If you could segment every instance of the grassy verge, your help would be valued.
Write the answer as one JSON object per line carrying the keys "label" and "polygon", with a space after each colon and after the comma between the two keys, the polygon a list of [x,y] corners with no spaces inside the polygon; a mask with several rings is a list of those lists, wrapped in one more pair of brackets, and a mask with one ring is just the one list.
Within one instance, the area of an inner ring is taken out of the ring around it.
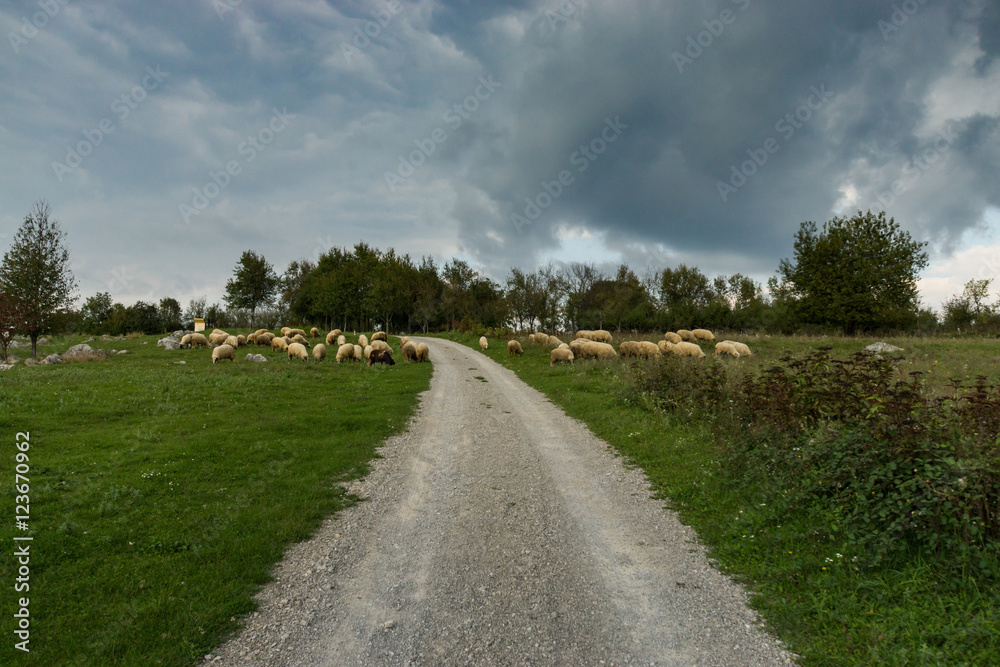
{"label": "grassy verge", "polygon": [[[104,361],[31,368],[19,366],[0,374],[0,429],[4,446],[2,544],[0,574],[8,590],[0,600],[4,644],[0,649],[1,664],[192,664],[237,627],[237,617],[254,609],[252,597],[289,544],[308,538],[323,518],[351,503],[336,482],[362,476],[380,441],[406,425],[432,373],[430,364],[398,364],[392,367],[288,361],[287,356],[257,347],[237,350],[237,363],[210,364],[210,350],[162,350],[153,335],[120,342],[93,342],[91,346],[130,351]],[[15,432],[30,432],[30,531],[15,530]],[[18,565],[11,554],[14,535],[31,535],[29,593],[10,592]],[[22,595],[30,599],[30,654],[13,649],[15,600]],[[65,338],[39,349],[39,358],[82,340]],[[241,361],[247,351],[266,354],[267,364]]]}
{"label": "grassy verge", "polygon": [[[525,357],[509,359],[502,341],[492,341],[487,354],[543,393],[644,469],[654,487],[699,535],[723,569],[750,587],[753,603],[775,633],[810,665],[1000,664],[1000,596],[996,573],[957,571],[935,555],[907,549],[876,564],[866,564],[864,554],[852,549],[836,516],[818,515],[814,506],[790,504],[769,456],[734,457],[715,429],[695,412],[687,415],[660,412],[635,391],[632,361],[583,362],[570,366],[548,367],[548,350],[522,341]],[[997,342],[980,340],[902,339],[888,341],[907,350],[901,368],[928,371],[927,382],[944,392],[950,377],[998,376]],[[785,351],[802,354],[832,341],[778,337],[748,341],[758,357],[738,362],[756,368],[772,365]],[[833,339],[834,356],[846,356],[872,341]],[[478,336],[448,336],[478,350]],[[733,441],[744,438],[744,433],[732,433]]]}

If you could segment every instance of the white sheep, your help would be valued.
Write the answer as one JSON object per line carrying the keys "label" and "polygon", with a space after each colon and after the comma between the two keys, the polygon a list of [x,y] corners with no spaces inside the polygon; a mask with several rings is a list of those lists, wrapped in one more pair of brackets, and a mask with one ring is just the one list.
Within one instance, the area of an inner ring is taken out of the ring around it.
{"label": "white sheep", "polygon": [[238,335],[236,336],[237,342],[237,346],[239,347],[243,347],[247,345],[247,341],[245,337],[242,335]]}
{"label": "white sheep", "polygon": [[594,340],[592,337],[594,332],[590,330],[579,330],[576,334],[576,339]]}
{"label": "white sheep", "polygon": [[271,347],[272,351],[286,351],[288,348],[288,344],[287,340],[283,337],[276,337],[271,340]]}
{"label": "white sheep", "polygon": [[308,347],[309,343],[308,339],[302,334],[297,333],[288,341],[291,343],[297,343],[301,344],[305,347]]}
{"label": "white sheep", "polygon": [[606,359],[619,356],[611,344],[602,342],[589,341],[580,346],[578,354],[573,350],[575,358],[586,359],[584,358]]}
{"label": "white sheep", "polygon": [[403,336],[399,339],[400,341],[400,346],[404,345],[409,342],[411,342],[411,337],[407,336]]}
{"label": "white sheep", "polygon": [[180,348],[186,348],[191,347],[192,334],[185,334],[181,339],[179,344]]}
{"label": "white sheep", "polygon": [[209,333],[208,340],[211,345],[220,345],[225,344],[229,336],[226,332],[220,332]]}
{"label": "white sheep", "polygon": [[371,341],[373,342],[378,340],[387,341],[387,333],[384,331],[379,331],[372,334]]}
{"label": "white sheep", "polygon": [[610,344],[613,340],[612,335],[609,331],[601,329],[602,330],[596,330],[592,332],[591,340],[598,342],[602,342]]}
{"label": "white sheep", "polygon": [[365,360],[370,360],[371,355],[374,349],[371,345],[366,345],[363,350],[363,355]]}
{"label": "white sheep", "polygon": [[239,345],[237,337],[230,335],[225,339],[224,344],[228,345],[235,349],[240,346]]}
{"label": "white sheep", "polygon": [[369,341],[367,337],[363,334],[361,334],[358,339],[358,343],[357,344],[361,346],[363,348],[369,344]]}
{"label": "white sheep", "polygon": [[572,363],[575,357],[571,349],[559,347],[552,350],[550,354],[550,366],[553,366],[557,363]]}
{"label": "white sheep", "polygon": [[488,342],[486,337],[482,336],[479,340],[479,345],[483,351],[487,350],[488,348]]}
{"label": "white sheep", "polygon": [[312,327],[310,331],[309,336],[310,338],[314,338],[319,337],[320,333],[318,329],[316,327]]}
{"label": "white sheep", "polygon": [[729,344],[733,346],[739,353],[741,357],[752,357],[753,353],[747,345],[743,343],[730,340],[727,340],[722,342],[724,342]]}
{"label": "white sheep", "polygon": [[682,342],[674,345],[674,352],[681,356],[689,356],[697,358],[703,358],[706,356],[699,346],[697,344],[689,342]]}
{"label": "white sheep", "polygon": [[522,347],[518,341],[514,340],[509,340],[507,346],[508,356],[519,356],[523,355],[523,351]]}
{"label": "white sheep", "polygon": [[354,347],[354,359],[358,361],[362,361],[365,357],[364,356],[364,348],[360,345],[356,344],[352,347]]}
{"label": "white sheep", "polygon": [[696,340],[713,341],[715,340],[715,336],[711,331],[704,329],[696,329],[691,331]]}
{"label": "white sheep", "polygon": [[328,333],[325,338],[325,345],[331,346],[338,341],[336,340],[340,334],[337,330],[335,330]]}
{"label": "white sheep", "polygon": [[428,346],[424,343],[418,343],[416,351],[416,357],[418,362],[423,362],[428,360],[429,356],[429,350]]}
{"label": "white sheep", "polygon": [[391,346],[383,339],[379,339],[371,341],[370,346],[374,350],[378,350],[392,352]]}
{"label": "white sheep", "polygon": [[411,341],[406,341],[402,346],[403,357],[405,362],[417,361],[417,346]]}
{"label": "white sheep", "polygon": [[326,346],[322,343],[318,343],[313,347],[312,354],[313,358],[317,361],[321,361],[324,360],[327,354]]}
{"label": "white sheep", "polygon": [[341,363],[345,361],[354,361],[354,345],[345,343],[339,346],[336,358],[336,362]]}
{"label": "white sheep", "polygon": [[309,357],[308,351],[305,345],[296,342],[288,345],[287,350],[288,357],[290,360],[295,359],[299,359],[303,361],[308,361]]}
{"label": "white sheep", "polygon": [[732,344],[725,342],[720,342],[715,345],[715,356],[727,355],[736,358],[740,358],[740,353]]}
{"label": "white sheep", "polygon": [[668,331],[664,335],[664,340],[674,344],[682,342],[683,338],[675,332]]}
{"label": "white sheep", "polygon": [[189,341],[191,347],[209,347],[210,344],[208,339],[204,335],[200,333],[189,334],[191,337]]}
{"label": "white sheep", "polygon": [[228,359],[235,362],[234,348],[226,343],[217,347],[212,350],[212,363],[214,364],[223,359]]}
{"label": "white sheep", "polygon": [[343,334],[339,334],[337,338],[337,342],[338,346],[342,346],[342,345],[346,344],[346,338]]}
{"label": "white sheep", "polygon": [[696,342],[698,338],[696,338],[691,331],[684,329],[679,329],[676,333],[683,341],[690,342]]}

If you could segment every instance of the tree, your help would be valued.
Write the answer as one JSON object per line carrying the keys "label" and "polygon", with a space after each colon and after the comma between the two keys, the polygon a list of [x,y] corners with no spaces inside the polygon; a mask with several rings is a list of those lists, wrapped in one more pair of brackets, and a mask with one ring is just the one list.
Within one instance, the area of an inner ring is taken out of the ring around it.
{"label": "tree", "polygon": [[58,315],[71,307],[76,298],[75,292],[77,285],[69,266],[69,251],[64,245],[65,234],[61,229],[58,222],[50,219],[50,210],[47,203],[40,201],[34,205],[15,236],[11,248],[5,253],[0,271],[0,289],[9,293],[14,300],[18,302],[22,317],[21,331],[30,337],[32,345],[32,356],[37,356],[37,340],[40,335],[49,331]]}
{"label": "tree", "polygon": [[0,289],[0,361],[6,361],[9,347],[15,334],[23,324],[23,306],[10,292]]}
{"label": "tree", "polygon": [[167,297],[160,300],[158,308],[158,315],[161,326],[165,332],[177,330],[181,328],[181,307],[179,302],[175,299]]}
{"label": "tree", "polygon": [[91,297],[87,298],[81,310],[83,318],[83,329],[88,333],[107,333],[107,326],[112,310],[113,301],[110,293],[98,293]]}
{"label": "tree", "polygon": [[779,275],[794,300],[794,308],[799,323],[840,327],[845,334],[882,329],[907,329],[916,325],[919,302],[916,284],[917,274],[928,265],[928,255],[923,249],[928,243],[914,241],[892,218],[886,219],[885,213],[859,212],[852,218],[837,217],[824,224],[821,232],[813,222],[803,222],[796,235],[794,263],[784,258],[779,265]]}
{"label": "tree", "polygon": [[193,330],[193,322],[195,318],[204,318],[207,304],[207,297],[202,296],[190,300],[188,306],[183,315],[183,323],[186,328],[189,324]]}
{"label": "tree", "polygon": [[225,300],[227,305],[234,308],[245,308],[251,311],[250,329],[254,329],[254,322],[257,308],[271,304],[278,289],[280,282],[272,266],[268,264],[263,255],[259,255],[251,250],[246,250],[242,255],[234,271],[234,279],[227,281]]}
{"label": "tree", "polygon": [[998,307],[987,303],[990,285],[993,279],[973,279],[966,283],[961,295],[953,296],[942,304],[943,317],[945,324],[950,327],[972,329],[976,328],[981,329],[996,315]]}

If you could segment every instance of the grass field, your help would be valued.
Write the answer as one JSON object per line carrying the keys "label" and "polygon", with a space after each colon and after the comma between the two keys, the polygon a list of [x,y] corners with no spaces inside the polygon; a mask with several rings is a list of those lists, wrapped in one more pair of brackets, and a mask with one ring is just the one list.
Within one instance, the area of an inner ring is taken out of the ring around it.
{"label": "grass field", "polygon": [[[0,423],[4,452],[0,572],[6,591],[0,599],[4,644],[0,649],[0,664],[190,665],[236,628],[239,616],[254,609],[252,597],[289,544],[308,538],[323,518],[352,502],[337,483],[363,474],[380,441],[405,426],[431,376],[431,364],[398,364],[392,367],[288,361],[287,356],[257,348],[237,349],[237,362],[212,365],[208,349],[167,351],[156,347],[157,336],[141,336],[121,342],[92,342],[91,346],[130,351],[104,361],[26,368],[21,364],[0,374]],[[30,530],[15,529],[15,441],[17,432],[29,432]],[[29,592],[10,591],[18,569],[13,536],[31,536]],[[19,597],[29,598],[30,654],[15,649],[16,604]],[[83,340],[62,337],[39,349],[39,359]],[[241,361],[247,351],[265,353],[267,364]]]}
{"label": "grass field", "polygon": [[[633,365],[652,362],[620,360],[548,367],[549,349],[531,345],[523,337],[524,357],[508,359],[504,340],[491,340],[487,355],[510,369],[645,470],[655,491],[695,529],[723,570],[750,587],[753,603],[776,634],[809,665],[1000,665],[1000,591],[995,570],[991,578],[957,573],[914,551],[874,566],[859,566],[858,553],[847,550],[839,535],[826,530],[836,518],[813,516],[808,508],[778,508],[768,469],[733,470],[715,431],[697,418],[684,418],[656,410],[638,396],[630,379]],[[898,372],[905,379],[910,371],[923,371],[933,391],[949,392],[949,378],[1000,377],[1000,340],[983,339],[902,338],[885,340],[904,349]],[[749,344],[757,356],[729,362],[760,370],[775,364],[787,351],[799,356],[830,344],[834,358],[848,357],[875,339],[787,337],[733,337]],[[447,335],[478,350],[478,335]]]}

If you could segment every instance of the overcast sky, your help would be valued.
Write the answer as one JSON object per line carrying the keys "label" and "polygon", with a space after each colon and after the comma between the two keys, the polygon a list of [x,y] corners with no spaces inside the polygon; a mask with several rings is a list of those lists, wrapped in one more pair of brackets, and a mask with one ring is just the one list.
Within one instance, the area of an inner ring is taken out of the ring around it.
{"label": "overcast sky", "polygon": [[185,304],[194,296],[218,301],[242,251],[258,250],[282,273],[290,261],[359,242],[444,261],[456,255],[501,283],[512,265],[530,269],[548,261],[594,261],[608,270],[623,260],[639,273],[685,262],[713,275],[743,272],[763,282],[792,251],[793,235],[802,222],[882,208],[918,239],[929,241],[932,262],[920,284],[925,304],[935,308],[971,278],[1000,277],[1000,2],[996,0],[715,0],[695,1],[557,0],[535,2],[236,0],[156,1],[26,0],[0,4],[0,244],[4,251],[35,200],[46,199],[66,232],[82,297],[106,290],[122,303],[173,296]]}

